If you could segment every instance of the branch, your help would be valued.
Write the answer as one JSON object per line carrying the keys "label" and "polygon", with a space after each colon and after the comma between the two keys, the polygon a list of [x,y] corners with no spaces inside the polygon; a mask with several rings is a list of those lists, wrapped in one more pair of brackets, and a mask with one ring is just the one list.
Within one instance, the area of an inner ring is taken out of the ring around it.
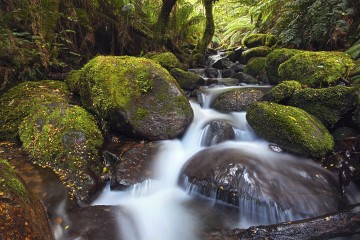
{"label": "branch", "polygon": [[208,235],[207,240],[220,240],[257,239],[300,239],[304,240],[325,239],[352,235],[356,233],[360,233],[360,204],[356,204],[347,209],[332,214],[324,215],[319,217],[286,223],[264,226],[251,227],[245,230],[235,229],[228,231],[215,232]]}

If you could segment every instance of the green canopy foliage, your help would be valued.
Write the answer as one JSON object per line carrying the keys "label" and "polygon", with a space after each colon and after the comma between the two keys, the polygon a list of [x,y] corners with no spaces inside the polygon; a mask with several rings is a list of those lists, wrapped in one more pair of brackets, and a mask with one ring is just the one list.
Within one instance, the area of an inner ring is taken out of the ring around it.
{"label": "green canopy foliage", "polygon": [[[113,55],[141,55],[151,51],[163,51],[164,47],[179,54],[191,54],[193,48],[198,47],[197,52],[203,53],[199,48],[206,47],[211,36],[213,35],[212,42],[223,47],[240,46],[244,37],[251,33],[271,33],[277,36],[284,46],[317,50],[347,49],[360,38],[360,2],[356,0],[169,0],[93,0],[86,1],[72,0],[0,0],[0,80],[0,93],[18,82],[29,80],[37,80],[49,78],[63,78],[63,74],[57,75],[52,73],[64,73],[74,68],[78,68],[98,54]],[[159,11],[166,2],[171,2],[164,30],[158,31]]]}

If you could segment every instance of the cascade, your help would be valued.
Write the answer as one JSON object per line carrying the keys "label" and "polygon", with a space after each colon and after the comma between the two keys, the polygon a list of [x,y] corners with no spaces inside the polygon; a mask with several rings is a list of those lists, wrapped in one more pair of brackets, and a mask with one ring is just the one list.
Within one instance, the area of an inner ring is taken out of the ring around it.
{"label": "cascade", "polygon": [[[337,177],[326,170],[322,169],[310,159],[306,159],[286,153],[276,152],[269,148],[269,143],[255,134],[246,122],[246,112],[235,112],[224,114],[210,108],[212,101],[220,94],[235,88],[246,88],[250,86],[233,86],[218,85],[200,88],[199,102],[190,100],[194,113],[193,121],[181,139],[162,141],[153,169],[155,177],[133,186],[125,191],[111,191],[109,185],[92,205],[111,205],[120,206],[127,213],[117,217],[117,225],[121,233],[118,239],[129,240],[192,240],[201,239],[199,232],[212,227],[244,228],[252,225],[276,223],[284,221],[291,221],[303,218],[315,216],[336,210],[332,203],[327,201],[326,197],[332,190],[333,186],[327,186]],[[224,193],[222,199],[218,189],[208,189],[200,184],[196,185],[196,181],[191,181],[192,171],[198,166],[202,172],[212,171],[207,166],[206,159],[210,156],[224,156],[224,163],[230,167],[226,177],[220,181],[225,185],[230,181],[236,180],[239,174],[242,176],[242,190],[234,195],[232,202],[223,201],[230,197]],[[217,129],[222,127],[221,123],[225,123],[231,135],[230,139],[210,133],[210,129]],[[237,165],[230,162],[234,155],[243,157]],[[261,88],[268,86],[251,86]],[[324,189],[317,191],[316,187]],[[230,151],[233,155],[226,155]]]}

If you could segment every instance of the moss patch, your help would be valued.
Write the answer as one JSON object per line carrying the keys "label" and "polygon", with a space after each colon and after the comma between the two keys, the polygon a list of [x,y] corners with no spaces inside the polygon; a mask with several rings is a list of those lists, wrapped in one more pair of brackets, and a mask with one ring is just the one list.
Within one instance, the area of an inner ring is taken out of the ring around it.
{"label": "moss patch", "polygon": [[288,151],[301,155],[312,157],[320,157],[324,156],[333,149],[334,143],[332,136],[318,119],[301,109],[293,107],[280,105],[275,103],[267,102],[255,102],[249,106],[246,117],[248,122],[258,135],[269,141],[277,144]]}
{"label": "moss patch", "polygon": [[342,116],[349,112],[351,110],[355,109],[356,105],[356,90],[354,87],[337,86],[321,89],[316,89],[308,88],[300,90],[293,94],[293,95],[289,101],[288,104],[302,109],[313,115],[319,119],[326,127],[331,128],[340,120]]}
{"label": "moss patch", "polygon": [[6,160],[0,159],[0,193],[3,193],[0,197],[5,194],[13,194],[18,198],[20,198],[26,201],[29,201],[28,196],[28,194],[23,183],[16,174],[12,167]]}
{"label": "moss patch", "polygon": [[74,70],[70,71],[65,80],[66,83],[70,91],[77,94],[80,94],[80,81],[81,71],[79,70]]}
{"label": "moss patch", "polygon": [[164,52],[166,53],[152,54],[149,57],[149,58],[155,61],[168,70],[170,70],[173,68],[180,68],[181,66],[181,64],[177,57],[172,53],[170,52]]}
{"label": "moss patch", "polygon": [[251,58],[249,62],[247,64],[244,69],[244,73],[249,74],[255,77],[257,77],[260,73],[261,70],[264,69],[265,65],[266,59],[265,57],[253,57],[255,58]]}
{"label": "moss patch", "polygon": [[243,39],[243,43],[246,47],[251,48],[262,46],[266,46],[270,47],[276,44],[277,43],[277,39],[274,35],[268,34],[251,34],[249,35]]}
{"label": "moss patch", "polygon": [[45,80],[44,81],[32,82],[24,82],[15,87],[14,87],[0,97],[0,140],[14,140],[18,135],[18,127],[24,117],[28,115],[31,108],[40,104],[48,102],[70,102],[72,95],[64,82]]}
{"label": "moss patch", "polygon": [[0,218],[1,222],[0,227],[0,233],[1,239],[37,239],[42,240],[53,239],[53,237],[46,214],[43,207],[40,202],[32,192],[27,189],[22,180],[18,177],[13,169],[6,160],[0,159]]}
{"label": "moss patch", "polygon": [[178,68],[174,68],[169,71],[170,73],[176,80],[182,89],[189,90],[193,90],[202,82],[204,82],[203,78],[202,78],[197,74],[190,72],[188,72]]}
{"label": "moss patch", "polygon": [[282,48],[278,49],[276,49],[271,52],[267,57],[265,66],[268,79],[270,84],[271,84],[275,85],[279,83],[280,79],[279,75],[278,74],[278,67],[283,63],[295,55],[301,52],[301,50]]}
{"label": "moss patch", "polygon": [[[162,67],[154,61],[149,59],[124,56],[120,57],[98,56],[85,65],[82,71],[80,96],[85,108],[94,113],[105,121],[112,130],[134,137],[148,138],[156,140],[175,137],[169,133],[180,131],[188,124],[192,117],[192,114],[188,115],[188,111],[192,111],[189,103],[182,93],[178,84],[174,78]],[[153,132],[153,136],[148,132]]]}
{"label": "moss patch", "polygon": [[279,76],[281,81],[291,79],[299,81],[302,84],[311,87],[325,87],[336,84],[341,77],[346,79],[354,65],[353,60],[347,55],[341,52],[302,52],[291,57],[288,61],[284,62],[279,66],[278,71]]}
{"label": "moss patch", "polygon": [[271,51],[269,47],[265,46],[261,46],[259,47],[255,47],[247,50],[242,53],[241,58],[241,62],[243,63],[247,63],[251,58],[258,57],[266,57]]}
{"label": "moss patch", "polygon": [[280,103],[286,103],[290,98],[293,94],[297,92],[303,88],[301,84],[299,82],[292,80],[288,81],[284,81],[276,86],[266,93],[263,95],[262,100],[271,102]]}
{"label": "moss patch", "polygon": [[20,138],[23,143],[23,147],[33,157],[33,163],[43,167],[49,167],[56,173],[68,188],[71,196],[75,196],[82,201],[91,194],[89,188],[93,186],[89,171],[99,175],[102,171],[102,167],[99,160],[98,152],[103,142],[103,137],[97,126],[94,118],[85,110],[81,107],[62,103],[54,103],[47,105],[40,105],[29,114],[20,125],[19,130]]}

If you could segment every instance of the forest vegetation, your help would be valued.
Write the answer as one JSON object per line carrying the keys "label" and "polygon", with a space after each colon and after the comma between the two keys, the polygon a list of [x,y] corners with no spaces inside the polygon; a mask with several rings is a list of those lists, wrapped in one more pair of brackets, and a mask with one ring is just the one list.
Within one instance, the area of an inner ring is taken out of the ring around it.
{"label": "forest vegetation", "polygon": [[356,43],[360,35],[360,2],[355,0],[160,0],[43,0],[0,0],[0,60],[1,92],[18,83],[26,80],[61,79],[72,69],[78,69],[95,56],[100,54],[107,55],[125,55],[140,56],[152,51],[171,51],[180,59],[187,63],[196,54],[203,54],[210,42],[213,48],[225,48],[241,46],[241,38],[251,33],[271,33],[279,38],[283,46],[312,50],[345,50]]}

